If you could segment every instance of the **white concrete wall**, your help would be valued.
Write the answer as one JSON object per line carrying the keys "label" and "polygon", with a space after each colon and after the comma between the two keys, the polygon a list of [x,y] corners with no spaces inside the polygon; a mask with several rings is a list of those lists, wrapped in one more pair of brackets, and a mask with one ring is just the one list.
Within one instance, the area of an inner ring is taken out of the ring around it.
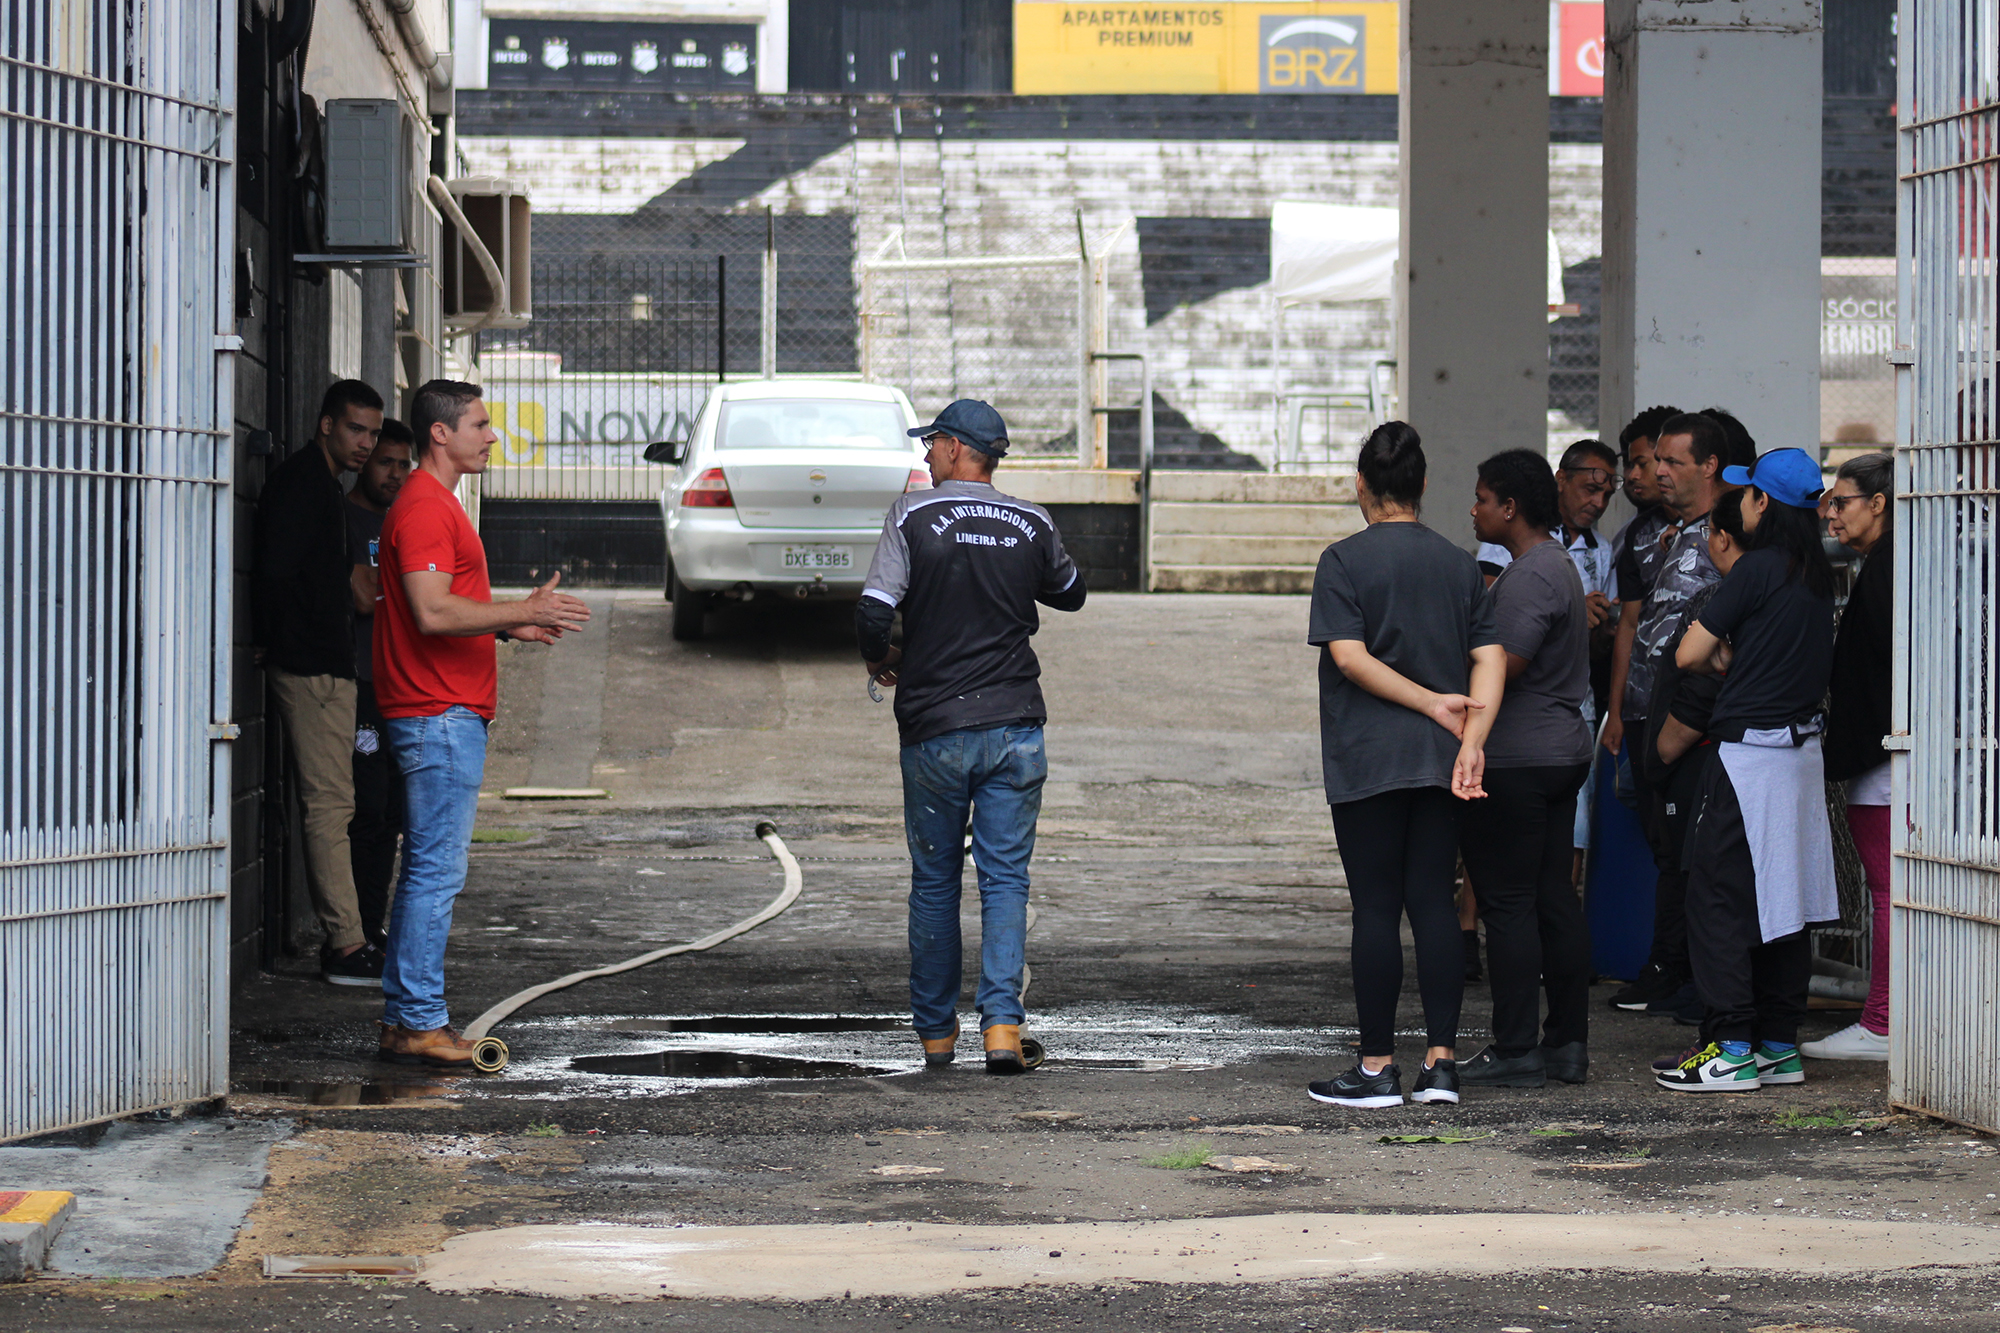
{"label": "white concrete wall", "polygon": [[[859,257],[873,255],[893,228],[904,225],[911,255],[942,254],[947,230],[953,256],[1074,251],[1078,208],[1093,237],[1125,225],[1108,274],[1109,344],[1148,353],[1158,389],[1199,427],[1214,432],[1233,448],[1269,460],[1274,454],[1268,285],[1225,291],[1146,326],[1137,239],[1130,225],[1137,216],[1266,217],[1280,197],[1393,207],[1399,199],[1397,146],[1379,143],[966,140],[937,145],[913,122],[899,161],[894,141],[860,140],[747,200],[749,210],[857,213]],[[1046,404],[1035,418],[1050,436],[1067,429],[1074,416],[1074,276],[1068,271],[1016,271],[984,278],[956,275],[949,293],[959,330],[955,348],[943,332],[944,283],[934,277],[910,282],[917,337],[908,360],[919,363],[919,390],[943,392],[955,349],[963,392],[978,391],[981,367]],[[472,171],[504,175],[530,186],[537,211],[626,212],[735,146],[723,140],[459,139]],[[1388,301],[1292,308],[1285,315],[1284,373],[1288,387],[1360,386],[1373,359],[1393,352]],[[1598,252],[1600,149],[1595,145],[1552,145],[1546,151],[1550,217],[1570,264]],[[1136,369],[1113,370],[1114,402],[1137,402]],[[1582,432],[1573,422],[1554,420],[1550,440],[1565,444]],[[896,344],[883,350],[885,364],[905,357]],[[1352,440],[1359,418],[1335,423]],[[900,317],[900,285],[885,303]]]}

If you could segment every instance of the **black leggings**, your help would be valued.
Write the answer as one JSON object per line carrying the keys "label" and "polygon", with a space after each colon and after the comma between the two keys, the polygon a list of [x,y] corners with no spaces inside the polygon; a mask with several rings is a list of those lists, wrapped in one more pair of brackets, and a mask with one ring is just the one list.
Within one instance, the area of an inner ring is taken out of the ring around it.
{"label": "black leggings", "polygon": [[1393,1055],[1396,1013],[1403,977],[1400,919],[1408,913],[1414,942],[1429,1047],[1455,1048],[1463,988],[1463,943],[1453,897],[1458,839],[1458,800],[1442,787],[1399,789],[1330,807],[1352,903],[1353,921],[1352,965],[1362,1057],[1377,1058]]}

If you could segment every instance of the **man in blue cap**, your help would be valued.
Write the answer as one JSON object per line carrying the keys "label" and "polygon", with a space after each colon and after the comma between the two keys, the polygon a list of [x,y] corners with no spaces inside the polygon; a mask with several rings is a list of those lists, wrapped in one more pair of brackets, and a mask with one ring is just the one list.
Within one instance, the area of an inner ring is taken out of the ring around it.
{"label": "man in blue cap", "polygon": [[[1029,641],[1040,625],[1035,603],[1073,612],[1085,602],[1086,587],[1044,508],[1000,493],[991,482],[994,467],[1009,447],[1002,415],[983,401],[953,401],[931,424],[908,432],[924,440],[934,488],[905,495],[890,509],[857,612],[857,639],[871,677],[898,686],[896,701],[912,884],[909,902],[910,986],[914,1026],[932,1068],[952,1063],[959,1030],[956,1008],[962,972],[959,908],[968,815],[981,897],[981,968],[977,995],[988,1073],[1024,1072],[1020,1033],[1029,872],[1046,769],[1039,663]],[[903,643],[891,644],[897,611],[903,620]]]}

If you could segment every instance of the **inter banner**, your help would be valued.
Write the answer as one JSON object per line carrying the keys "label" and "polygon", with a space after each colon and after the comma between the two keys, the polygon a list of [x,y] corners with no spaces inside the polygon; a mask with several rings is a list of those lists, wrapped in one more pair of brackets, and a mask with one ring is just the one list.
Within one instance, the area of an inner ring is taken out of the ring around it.
{"label": "inter banner", "polygon": [[1263,0],[1219,0],[1205,4],[1081,4],[1052,0],[1015,0],[1015,92],[1022,94],[1207,93],[1259,93],[1394,94],[1398,85],[1399,50],[1398,5],[1391,0],[1364,0],[1358,3],[1268,3]]}

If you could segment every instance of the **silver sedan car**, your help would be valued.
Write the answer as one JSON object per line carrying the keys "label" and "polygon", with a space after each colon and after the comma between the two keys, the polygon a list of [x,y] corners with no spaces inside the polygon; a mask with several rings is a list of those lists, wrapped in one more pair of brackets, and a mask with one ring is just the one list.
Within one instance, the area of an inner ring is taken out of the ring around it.
{"label": "silver sedan car", "polygon": [[673,602],[672,633],[684,641],[702,637],[706,612],[717,595],[747,599],[760,592],[795,597],[859,598],[888,507],[899,495],[931,485],[921,444],[906,434],[919,423],[910,402],[894,388],[848,381],[785,380],[726,383],[712,391],[686,440],[649,446],[646,458],[675,468],[659,496],[669,558],[665,589]]}

